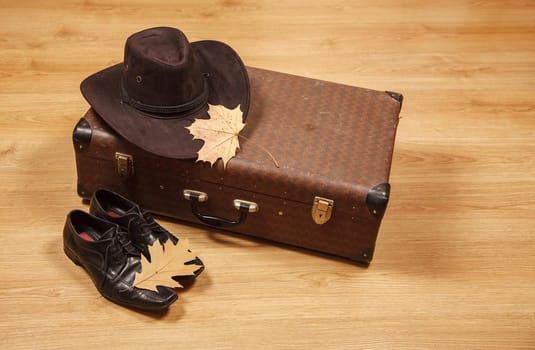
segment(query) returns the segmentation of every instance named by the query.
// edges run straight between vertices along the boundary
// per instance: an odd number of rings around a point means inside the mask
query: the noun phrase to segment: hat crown
[[[222,42],[213,40],[203,40],[190,43],[179,29],[165,27],[156,27],[133,34],[126,41],[124,48],[124,61],[90,75],[82,81],[80,88],[83,95],[97,114],[122,138],[143,150],[161,157],[180,159],[194,159],[205,142],[193,136],[187,128],[192,124],[192,119],[209,119],[208,104],[221,105],[234,110],[238,105],[243,113],[242,120],[245,121],[250,103],[250,87],[247,70],[239,56],[230,46]]]
[[[207,95],[207,90],[203,75],[200,68],[200,64],[186,36],[179,29],[166,27],[156,27],[133,34],[127,40],[125,46],[122,79],[123,101],[142,111],[157,113],[175,113],[194,109],[206,103]]]

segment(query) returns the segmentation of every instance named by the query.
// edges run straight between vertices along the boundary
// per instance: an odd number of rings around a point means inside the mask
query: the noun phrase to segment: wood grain
[[[330,1],[326,0],[281,2],[228,0],[194,1],[89,0],[81,1],[4,1],[0,1],[0,281],[0,346],[4,349],[110,348],[267,349],[535,349],[535,107],[535,1]],[[72,127],[88,106],[79,93],[79,84],[85,76],[122,60],[123,45],[128,34],[157,24],[180,27],[192,41],[214,38],[231,44],[248,65],[381,90],[400,91],[405,97],[391,174],[392,198],[380,231],[375,258],[368,269],[303,251],[227,235],[162,219],[161,223],[182,237],[189,237],[191,246],[206,263],[207,269],[194,286],[181,292],[179,300],[165,315],[149,315],[122,308],[99,296],[85,272],[64,257],[60,236],[66,214],[73,208],[88,209],[76,196],[74,154],[70,138]]]

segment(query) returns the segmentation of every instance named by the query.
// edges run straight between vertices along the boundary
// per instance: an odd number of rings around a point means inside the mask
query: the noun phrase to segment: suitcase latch
[[[334,205],[334,201],[333,200],[317,196],[314,199],[312,210],[312,218],[316,224],[324,224],[330,220],[332,214],[332,210]]]
[[[134,172],[133,158],[131,155],[118,152],[116,152],[115,155],[115,161],[116,171],[117,173],[120,177],[129,178],[133,176]]]

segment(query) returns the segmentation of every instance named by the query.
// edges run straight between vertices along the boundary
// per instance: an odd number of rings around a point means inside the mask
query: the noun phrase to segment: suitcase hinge
[[[332,210],[334,205],[334,201],[333,200],[317,196],[314,199],[312,210],[312,218],[316,224],[324,224],[330,220],[332,214]]]
[[[116,152],[115,155],[115,161],[116,171],[117,173],[120,177],[129,178],[133,176],[134,172],[133,156],[127,154]]]

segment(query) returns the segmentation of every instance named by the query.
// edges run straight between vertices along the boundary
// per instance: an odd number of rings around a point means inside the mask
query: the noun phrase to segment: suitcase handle
[[[245,222],[249,213],[254,213],[258,211],[258,206],[256,203],[238,199],[235,199],[233,202],[235,209],[239,210],[240,214],[239,218],[236,221],[221,217],[201,214],[198,210],[198,203],[208,201],[208,196],[206,193],[198,191],[186,189],[183,192],[185,198],[191,202],[191,209],[193,214],[202,222],[208,225],[218,227],[229,227],[236,226]]]

